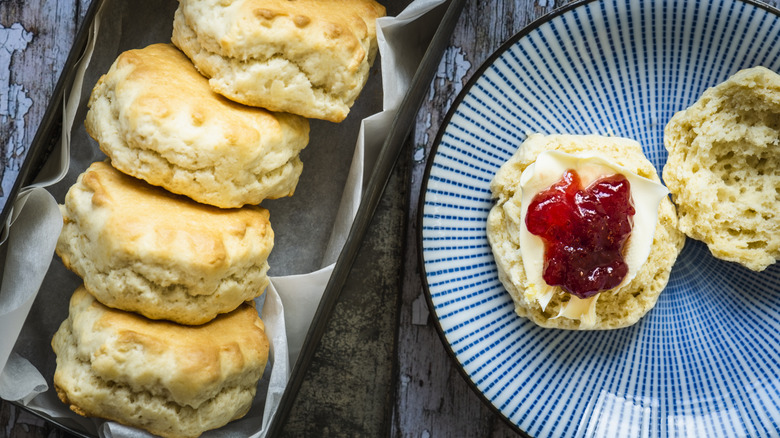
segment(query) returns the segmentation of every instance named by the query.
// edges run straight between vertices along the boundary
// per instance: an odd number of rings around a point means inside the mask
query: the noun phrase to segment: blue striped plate
[[[492,205],[489,184],[498,168],[510,157],[528,133],[610,134],[637,139],[660,174],[666,159],[662,129],[674,113],[692,104],[705,89],[722,81],[740,69],[760,65],[780,72],[780,20],[776,10],[745,1],[604,0],[579,2],[534,23],[502,47],[477,72],[454,103],[438,135],[426,172],[420,207],[420,256],[430,305],[444,343],[476,392],[518,430],[535,437],[600,436],[780,436],[780,263],[759,274],[713,258],[703,244],[689,239],[655,308],[637,324],[626,329],[598,332],[573,332],[540,328],[514,314],[512,301],[500,283],[485,231],[487,214]]]

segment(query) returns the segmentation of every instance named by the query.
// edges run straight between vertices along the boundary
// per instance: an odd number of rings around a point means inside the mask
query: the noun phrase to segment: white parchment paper
[[[395,17],[384,17],[377,22],[381,66],[374,66],[369,82],[345,122],[338,124],[311,120],[312,140],[301,156],[305,167],[294,197],[262,203],[271,211],[271,221],[277,238],[270,260],[271,285],[257,302],[271,343],[271,361],[258,387],[258,394],[248,416],[203,436],[210,437],[233,436],[264,437],[280,400],[307,331],[359,205],[364,184],[429,40],[440,15],[428,13],[446,0],[416,0]],[[81,172],[91,163],[105,158],[82,128],[90,88],[122,51],[169,40],[175,1],[141,0],[134,2],[106,0],[93,24],[86,53],[77,66],[78,76],[65,99],[63,138],[33,185],[22,190],[4,227],[0,255],[3,276],[0,295],[0,398],[19,402],[64,425],[101,437],[141,437],[149,434],[110,422],[77,416],[58,400],[50,384],[55,365],[49,339],[67,316],[69,295],[82,282],[51,256],[63,221],[56,205]]]

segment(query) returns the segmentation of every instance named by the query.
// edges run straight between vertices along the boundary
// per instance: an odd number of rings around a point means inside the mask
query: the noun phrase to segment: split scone
[[[680,229],[690,237],[704,242],[715,257],[739,263],[754,271],[761,271],[780,258],[780,75],[763,67],[754,67],[737,73],[724,82],[707,90],[692,106],[674,115],[665,128],[664,144],[670,155],[663,171],[663,177],[677,206]]]
[[[335,122],[343,120],[365,84],[377,51],[375,19],[385,14],[385,8],[372,0],[180,0],[174,18],[173,43],[188,55],[201,73],[210,78],[209,83],[215,91],[239,103]]]
[[[598,136],[550,135],[530,134],[512,157],[498,171],[490,186],[496,202],[488,215],[487,234],[498,270],[500,280],[513,299],[516,313],[543,327],[570,329],[613,329],[633,325],[652,308],[668,281],[671,269],[684,243],[685,236],[676,229],[677,217],[653,166],[645,157],[638,143],[630,139]],[[604,247],[565,254],[574,262],[594,260],[593,270],[587,271],[578,266],[553,265],[549,258],[554,252],[545,240],[530,232],[540,225],[549,227],[556,221],[561,223],[550,229],[554,235],[575,240],[561,243],[562,252],[578,245],[602,244],[618,239],[612,234],[590,238],[594,234],[623,227],[622,240],[612,251],[619,266],[597,259],[610,251]],[[627,212],[621,225],[602,221],[610,218],[591,214],[592,223],[578,224],[574,215],[579,214],[580,222],[585,213],[603,210],[588,194],[600,179],[611,175],[623,175],[627,180],[625,195],[624,212],[633,211],[630,221]],[[568,212],[559,210],[554,203],[539,202],[538,193],[551,193],[563,200],[563,181],[568,175],[588,188],[575,192],[567,188],[565,193],[584,201]],[[612,274],[611,280],[594,289],[578,291],[568,281],[591,280],[606,273]],[[530,216],[529,207],[554,207],[542,221]],[[547,282],[549,272],[568,280],[562,283]],[[612,275],[622,268],[622,276]]]
[[[202,326],[184,326],[165,321],[153,321],[133,313],[112,309],[100,304],[82,286],[71,297],[68,316],[52,339],[57,365],[53,380],[58,397],[79,415],[99,417],[142,429],[163,437],[197,437],[207,430],[218,428],[245,415],[250,407],[268,360],[269,342],[264,330],[264,325],[253,305],[247,304]]]
[[[171,44],[155,44],[142,49],[126,51],[117,58],[107,73],[100,78],[92,92],[85,124],[89,134],[98,141],[101,150],[111,158],[113,166],[125,173],[200,202],[224,208],[258,204],[263,200],[291,196],[294,192],[303,166],[298,154],[309,142],[309,121],[303,117],[240,105],[212,91],[206,79],[198,73],[186,56]]]
[[[248,206],[241,209],[224,209],[197,203],[121,173],[105,162],[96,162],[89,167],[69,190],[61,207],[64,224],[56,249],[64,264],[82,278],[88,291],[106,306],[139,313],[151,319],[165,319],[184,324],[203,324],[219,314],[232,311],[245,301],[259,297],[269,283],[267,258],[273,246],[274,235],[270,225],[268,211],[257,206]]]

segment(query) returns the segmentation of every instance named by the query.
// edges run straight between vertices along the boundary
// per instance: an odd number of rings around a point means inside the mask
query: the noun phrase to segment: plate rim
[[[428,309],[434,316],[433,321],[436,332],[449,358],[454,364],[458,372],[472,391],[480,400],[485,405],[516,433],[525,438],[533,438],[530,434],[522,429],[499,410],[485,395],[477,386],[468,374],[450,345],[436,313],[425,269],[425,260],[423,248],[423,225],[425,200],[433,162],[444,134],[452,119],[463,101],[475,84],[494,63],[502,55],[524,37],[561,15],[573,10],[601,0],[576,0],[570,3],[546,13],[532,21],[497,47],[480,65],[469,78],[450,105],[445,116],[440,124],[428,154],[417,200],[416,225],[417,261],[420,279]],[[762,9],[780,18],[780,8],[754,0],[729,0],[737,3],[741,3]]]

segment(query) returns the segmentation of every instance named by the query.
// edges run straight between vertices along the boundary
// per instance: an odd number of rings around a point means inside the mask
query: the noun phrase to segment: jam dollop
[[[629,271],[623,256],[623,249],[631,233],[635,211],[632,200],[629,181],[621,173],[597,178],[584,189],[577,171],[570,169],[565,172],[560,180],[533,197],[526,214],[526,225],[529,232],[540,237],[545,246],[543,278],[550,286],[560,286],[566,291],[583,299],[618,286]]]

